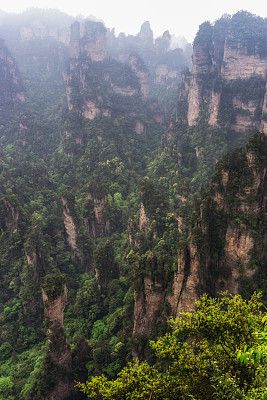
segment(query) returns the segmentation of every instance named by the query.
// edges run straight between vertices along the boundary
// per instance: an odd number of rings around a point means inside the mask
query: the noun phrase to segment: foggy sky
[[[155,37],[162,35],[163,32],[168,29],[170,33],[180,36],[185,36],[189,43],[193,41],[198,29],[199,25],[206,20],[213,22],[225,13],[232,14],[240,10],[246,10],[262,17],[267,17],[267,4],[266,0],[226,0],[218,2],[215,0],[207,0],[191,1],[185,0],[181,1],[177,0],[74,0],[10,0],[0,4],[0,9],[9,12],[20,12],[28,8],[34,7],[47,8],[55,8],[68,14],[75,16],[79,14],[86,16],[92,15],[103,20],[108,28],[115,28],[116,35],[123,31],[127,34],[136,34],[140,29],[141,24],[145,21],[149,20]]]

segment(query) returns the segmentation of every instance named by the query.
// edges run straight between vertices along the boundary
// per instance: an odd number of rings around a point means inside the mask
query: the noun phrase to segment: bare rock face
[[[178,261],[178,268],[174,275],[173,282],[172,294],[167,297],[172,309],[172,314],[174,317],[178,316],[180,312],[191,312],[195,310],[195,303],[199,298],[198,288],[201,282],[202,278],[199,272],[201,264],[200,257],[197,246],[195,244],[192,244],[189,250],[189,254],[187,255],[185,250],[179,252]],[[190,260],[190,274],[188,270],[188,262],[187,258],[191,259]]]
[[[93,120],[95,117],[101,115],[101,111],[96,105],[93,101],[87,100],[84,105],[83,116],[87,119]]]
[[[263,133],[254,136],[248,143],[248,149],[239,166],[240,170],[239,175],[232,169],[226,170],[224,165],[217,173],[219,177],[211,182],[213,194],[201,211],[201,219],[196,225],[187,254],[183,252],[179,255],[177,271],[174,276],[173,287],[173,294],[177,301],[177,311],[191,310],[194,301],[198,298],[199,288],[203,292],[212,288],[214,294],[226,289],[231,293],[236,294],[243,290],[242,282],[252,282],[261,264],[266,256],[266,250],[267,235],[263,228],[261,220],[266,204],[266,164],[267,144],[266,137]],[[217,247],[213,249],[211,237],[217,237]],[[174,311],[175,301],[170,298],[170,302]],[[214,251],[216,255],[216,264],[214,264]],[[217,273],[213,275],[213,268],[217,269]],[[241,184],[242,178],[246,185]],[[232,163],[236,156],[233,154]],[[210,212],[213,216],[209,217]]]
[[[254,248],[255,244],[255,240],[253,237],[251,232],[246,230],[242,231],[242,226],[239,228],[234,228],[228,227],[225,237],[226,241],[225,248],[226,254],[225,261],[226,265],[231,265],[231,274],[225,283],[228,289],[231,293],[236,294],[239,292],[239,285],[238,283],[241,277],[252,277],[256,271],[252,269],[249,269],[249,263],[251,259],[251,252]]]
[[[70,63],[69,70],[65,77],[67,84],[66,90],[68,107],[70,111],[73,110],[82,115],[86,118],[92,120],[96,117],[101,115],[106,116],[110,116],[110,111],[105,107],[101,107],[101,99],[87,94],[88,90],[87,83],[88,63],[93,62],[103,62],[106,54],[106,29],[102,23],[88,20],[85,24],[83,36],[81,38],[80,29],[80,24],[76,21],[71,25],[70,30],[69,52],[70,56]],[[86,61],[81,62],[81,57],[85,58]]]
[[[125,96],[129,96],[131,97],[138,94],[138,90],[137,89],[133,89],[131,86],[119,87],[115,85],[112,85],[112,87],[115,93],[127,97]]]
[[[34,39],[41,39],[52,38],[66,45],[67,46],[69,42],[69,36],[70,38],[69,29],[67,28],[58,29],[58,27],[51,28],[46,26],[41,22],[37,20],[34,20],[32,24],[29,26],[22,26],[21,25],[19,33],[21,42],[22,41],[26,41]]]
[[[106,29],[101,22],[90,21],[86,21],[85,26],[85,31],[82,40],[81,44],[82,46],[82,50],[86,52],[87,56],[90,56],[92,61],[100,62],[104,60],[106,53]]]
[[[139,334],[148,338],[151,332],[152,324],[155,320],[155,315],[156,311],[159,311],[161,305],[162,305],[165,295],[164,291],[161,291],[161,285],[159,284],[154,285],[152,280],[148,277],[144,277],[144,288],[139,296],[135,293],[134,322],[133,335]],[[157,287],[158,291],[154,291]]]
[[[1,214],[1,218],[0,231],[2,234],[5,230],[9,229],[11,233],[13,233],[17,230],[18,226],[19,213],[18,212],[15,206],[8,200],[4,198],[0,200]]]
[[[200,105],[202,101],[202,95],[201,88],[198,83],[196,77],[192,76],[191,84],[188,95],[188,113],[187,117],[189,126],[195,125],[194,124],[199,116],[200,110]]]
[[[42,293],[43,301],[45,306],[44,313],[45,317],[50,323],[47,333],[48,339],[48,343],[51,344],[54,336],[55,336],[55,331],[63,329],[63,324],[64,310],[67,304],[67,288],[65,283],[59,291],[59,295],[49,299],[49,294],[48,296],[42,287]],[[64,358],[60,357],[61,358],[54,358],[54,362],[55,361],[60,364],[64,364]],[[54,357],[54,353],[52,357]]]
[[[141,88],[141,93],[144,98],[147,98],[149,94],[150,77],[147,68],[143,65],[138,57],[134,55],[132,55],[129,62],[130,66],[135,73],[139,81]]]
[[[42,294],[44,306],[44,314],[49,326],[47,333],[48,347],[48,351],[52,364],[64,372],[63,377],[58,377],[54,387],[46,398],[47,399],[63,400],[64,399],[69,398],[72,388],[72,384],[68,381],[67,376],[68,372],[71,371],[72,359],[70,346],[67,342],[66,336],[63,327],[63,322],[64,310],[67,304],[67,288],[60,274],[54,274],[46,276],[42,289]]]
[[[134,337],[139,335],[145,337],[149,337],[154,323],[160,320],[159,312],[166,296],[165,291],[160,282],[156,282],[153,278],[153,273],[161,267],[157,264],[157,260],[153,253],[150,253],[147,258],[145,265],[146,272],[146,276],[142,278],[139,283],[142,288],[139,292],[135,291],[134,298],[135,298],[134,315],[134,322],[133,335]],[[140,346],[133,350],[133,357],[142,357],[142,346]],[[142,268],[143,266],[137,264],[137,268]]]
[[[261,58],[259,54],[248,54],[247,49],[241,46],[236,49],[231,48],[228,44],[226,44],[224,52],[223,62],[221,70],[222,77],[227,80],[231,80],[239,78],[243,79],[247,79],[253,76],[258,75],[265,79],[266,76],[266,69],[267,57]]]
[[[134,320],[134,336],[140,335],[146,338],[150,336],[153,325],[162,318],[162,307],[164,303],[170,306],[169,315],[176,317],[181,312],[191,312],[195,310],[195,301],[199,299],[200,295],[206,292],[214,296],[225,290],[233,294],[239,293],[246,289],[247,285],[251,285],[252,291],[257,278],[261,274],[260,270],[266,263],[267,232],[264,228],[264,215],[267,203],[266,186],[266,173],[267,137],[262,133],[253,136],[248,143],[246,152],[234,153],[225,157],[226,161],[222,164],[218,164],[218,169],[211,181],[208,194],[205,198],[199,210],[199,216],[190,231],[187,244],[178,250],[178,259],[177,268],[173,276],[171,293],[167,291],[162,281],[157,279],[161,266],[154,254],[150,253],[143,265],[137,265],[137,276],[140,276],[135,295]],[[148,232],[147,222],[143,207],[141,207],[139,229],[144,232]],[[142,356],[142,349],[141,345],[134,351],[134,356]],[[146,274],[138,274],[138,269],[144,270]],[[239,161],[236,165],[236,157]]]
[[[137,134],[140,135],[144,135],[145,137],[146,131],[144,124],[140,121],[136,121],[135,129],[134,129]]]
[[[81,251],[77,245],[77,233],[75,224],[73,218],[70,213],[70,211],[68,207],[66,199],[62,198],[63,208],[63,219],[66,231],[68,245],[70,246],[71,252],[71,256],[73,260],[77,259],[82,262],[83,262],[83,256],[81,252]]]
[[[221,19],[212,26],[207,22],[201,25],[198,33],[194,42],[193,57],[193,66],[190,86],[188,92],[188,111],[187,118],[189,126],[195,125],[200,117],[203,117],[203,109],[208,107],[208,121],[211,126],[221,125],[230,127],[233,131],[243,132],[253,128],[260,129],[267,110],[266,101],[266,86],[267,54],[262,51],[259,43],[266,43],[267,27],[263,20],[258,21],[262,26],[261,37],[252,30],[249,34],[251,43],[245,41],[244,35],[233,33],[233,29],[237,29],[234,21],[241,17],[236,14],[230,19]],[[255,82],[248,91],[253,92],[253,86],[263,86],[257,94],[244,96],[236,97],[235,93],[241,90],[245,91],[244,87],[246,83],[248,87],[254,78]],[[227,98],[228,108],[232,108],[232,116],[228,116],[228,120],[222,122],[221,114]],[[244,13],[244,21],[239,24],[252,25],[257,17]]]
[[[0,39],[0,70],[1,82],[4,82],[0,86],[0,117],[6,113],[11,111],[15,106],[24,102],[24,95],[21,81],[19,72],[16,63],[2,39]]]
[[[105,219],[104,216],[104,208],[107,202],[107,197],[105,196],[101,198],[93,198],[91,194],[92,193],[87,193],[87,198],[93,202],[94,212],[94,217],[93,221],[88,221],[87,224],[88,229],[92,236],[97,237],[102,235],[106,235],[109,233],[110,229],[110,221]]]
[[[81,45],[80,40],[81,42],[80,30],[80,26],[79,22],[76,21],[71,25],[70,30],[70,35],[69,50],[70,58],[78,58],[80,54],[81,49]]]
[[[139,230],[144,232],[147,233],[149,229],[149,220],[146,214],[145,209],[143,204],[142,203],[140,208],[139,223]]]
[[[221,97],[221,93],[217,93],[213,91],[212,91],[211,95],[211,99],[209,107],[209,124],[214,127],[215,126],[217,125],[217,121],[219,110],[220,103]],[[190,113],[190,124],[192,124],[192,122],[196,120],[197,116],[198,116],[199,110],[198,111],[196,114]]]
[[[149,47],[153,45],[153,31],[151,30],[150,23],[147,21],[145,21],[142,25],[139,33],[138,34],[139,38],[141,39],[143,44],[145,47]]]

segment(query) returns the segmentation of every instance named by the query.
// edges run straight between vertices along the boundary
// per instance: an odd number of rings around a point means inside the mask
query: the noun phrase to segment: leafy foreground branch
[[[145,399],[149,400],[188,399],[194,400],[222,399],[267,400],[267,330],[266,317],[261,310],[260,294],[254,294],[249,302],[243,301],[240,295],[230,296],[224,293],[221,298],[212,299],[205,295],[196,303],[197,308],[194,313],[181,313],[177,319],[170,321],[172,332],[167,334],[155,342],[151,342],[151,346],[155,350],[158,361],[154,367],[145,362],[136,361],[131,363],[120,372],[117,379],[109,381],[103,376],[94,377],[86,383],[77,383],[77,387],[91,399],[128,400]]]

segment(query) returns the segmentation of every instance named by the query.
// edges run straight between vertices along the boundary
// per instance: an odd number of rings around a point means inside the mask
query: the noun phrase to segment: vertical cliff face
[[[221,291],[226,290],[233,294],[241,293],[245,297],[249,297],[256,288],[264,288],[266,284],[266,248],[267,240],[266,227],[267,183],[266,178],[267,136],[261,133],[251,137],[245,150],[239,149],[228,155],[217,164],[216,171],[212,177],[206,194],[202,198],[194,213],[195,217],[186,242],[182,241],[179,245],[177,269],[173,272],[173,277],[157,279],[163,267],[160,258],[151,253],[145,261],[139,263],[136,274],[139,278],[135,296],[134,321],[134,335],[141,335],[147,338],[151,333],[154,325],[164,316],[163,305],[168,304],[167,308],[169,315],[177,316],[181,311],[193,311],[195,307],[195,302],[204,291],[212,295],[218,295]],[[139,229],[145,234],[149,231],[143,206],[140,215]],[[166,284],[172,280],[171,291]],[[141,346],[136,354],[142,354]]]
[[[106,29],[102,23],[88,20],[85,22],[83,34],[81,37],[80,30],[80,24],[77,20],[71,25],[70,30],[70,40],[69,42],[70,58],[78,59],[81,53],[83,57],[87,57],[96,62],[101,62],[105,59],[106,53]]]
[[[49,323],[49,327],[47,333],[49,347],[53,361],[60,365],[69,366],[70,359],[69,355],[66,355],[65,352],[61,353],[61,343],[59,347],[55,346],[54,340],[59,340],[57,333],[63,329],[63,324],[64,310],[67,304],[67,289],[66,284],[63,284],[61,288],[58,289],[59,294],[50,294],[46,293],[44,289],[42,289],[42,294],[44,306],[44,314]],[[65,337],[63,347],[65,351],[66,346]],[[51,287],[47,289],[51,291]]]
[[[211,126],[226,126],[236,131],[242,132],[253,128],[260,129],[266,118],[266,76],[267,62],[266,41],[267,29],[266,20],[244,12],[239,12],[230,18],[228,17],[217,20],[213,26],[207,22],[201,25],[198,33],[194,42],[192,76],[188,96],[188,124],[191,126],[196,124],[199,118],[205,117]]]
[[[15,14],[3,13],[0,20],[0,36],[2,36],[8,41],[19,41],[20,43],[37,40],[55,40],[62,43],[67,46],[69,41],[69,25],[73,22],[74,18],[55,9],[47,9],[31,8],[19,14]]]
[[[84,116],[87,119],[93,120],[97,117],[110,117],[113,111],[119,112],[118,102],[124,102],[124,100],[117,101],[117,95],[125,97],[138,97],[139,101],[142,94],[145,98],[149,92],[148,81],[148,71],[142,66],[138,57],[132,57],[130,65],[106,58],[106,30],[103,24],[99,22],[87,21],[85,25],[83,36],[80,36],[80,26],[77,21],[71,26],[70,49],[70,64],[68,72],[66,76],[67,84],[67,98],[69,110]]]
[[[80,25],[78,21],[76,21],[71,25],[70,29],[70,33],[69,50],[69,54],[71,59],[78,59],[79,56],[81,51],[81,44]]]
[[[19,72],[16,63],[2,39],[0,39],[0,97],[0,105],[1,109],[0,114],[1,120],[11,112],[15,105],[18,105],[24,102],[24,95],[21,81]]]
[[[86,222],[87,226],[88,229],[92,236],[97,237],[104,235],[108,235],[110,231],[110,221],[104,217],[104,208],[107,203],[107,197],[105,196],[101,198],[93,198],[91,194],[92,193],[88,193],[87,198],[92,201],[93,207],[93,212],[94,216],[91,220]]]
[[[142,97],[147,98],[149,94],[150,76],[147,68],[139,57],[135,55],[131,55],[130,58],[129,64],[132,69],[135,73],[140,83]]]
[[[172,294],[167,297],[168,300],[171,306],[171,313],[174,317],[178,316],[180,312],[191,312],[195,310],[195,303],[199,298],[200,287],[207,271],[207,265],[209,260],[205,260],[203,265],[200,254],[196,243],[191,243],[189,250],[184,249],[178,251],[178,267],[176,272],[174,273],[172,289]]]
[[[81,48],[86,54],[86,55],[90,57],[92,61],[101,62],[104,60],[106,53],[106,29],[101,22],[86,21],[84,29],[84,34],[81,43]]]
[[[136,270],[145,270],[145,276],[140,276],[136,285],[136,289],[134,295],[135,302],[134,309],[134,318],[133,337],[143,337],[148,338],[151,334],[154,327],[157,322],[161,321],[164,313],[163,306],[166,296],[166,289],[163,282],[161,282],[154,277],[162,270],[163,266],[158,262],[157,258],[153,253],[149,253],[144,263],[136,265]],[[136,357],[142,358],[144,349],[142,343],[133,349],[133,356]]]
[[[71,359],[71,351],[67,341],[63,326],[63,322],[64,310],[67,304],[67,288],[62,275],[58,274],[54,274],[52,275],[47,275],[43,283],[42,292],[44,307],[44,314],[49,326],[47,331],[48,349],[48,353],[52,364],[51,365],[56,367],[60,372],[54,388],[51,387],[51,392],[44,398],[48,399],[53,398],[57,400],[62,400],[70,396],[72,385],[68,380],[68,373],[71,369],[72,360]]]
[[[266,260],[266,247],[267,235],[264,227],[265,219],[267,184],[266,177],[267,138],[264,134],[257,134],[251,138],[248,143],[246,152],[239,150],[227,156],[219,163],[215,174],[212,178],[208,195],[202,204],[199,218],[191,232],[189,239],[190,243],[186,261],[185,252],[179,255],[178,271],[174,274],[173,293],[179,294],[177,305],[178,311],[190,308],[191,299],[195,300],[201,292],[206,291],[215,294],[222,290],[227,290],[234,294],[241,292],[244,296],[249,296],[255,287],[261,287],[260,276],[265,276],[264,267]]]
[[[19,213],[17,209],[16,204],[12,204],[11,200],[10,199],[2,198],[4,199],[0,199],[1,220],[0,221],[0,233],[4,233],[8,229],[12,235],[16,230],[17,230],[18,226]],[[13,201],[14,203],[14,198]]]
[[[144,232],[147,233],[149,229],[149,220],[146,214],[145,209],[143,203],[142,203],[140,208],[139,217],[139,230]]]
[[[63,219],[66,231],[66,234],[67,242],[71,250],[71,254],[73,261],[77,260],[78,261],[83,262],[83,257],[82,253],[77,244],[77,228],[74,221],[73,217],[70,212],[66,198],[62,198],[63,210]]]

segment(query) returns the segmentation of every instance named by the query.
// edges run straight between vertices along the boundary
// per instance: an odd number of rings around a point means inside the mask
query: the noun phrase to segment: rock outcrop
[[[147,68],[139,57],[135,55],[132,55],[129,62],[130,66],[135,73],[139,81],[141,89],[141,93],[144,98],[146,98],[149,96],[150,76]]]
[[[19,33],[20,39],[21,41],[25,41],[37,39],[50,39],[52,38],[62,43],[67,46],[68,44],[70,35],[69,34],[69,29],[66,27],[59,30],[57,27],[48,28],[40,21],[37,20],[33,22],[31,26],[21,26],[20,29]]]
[[[159,64],[156,66],[155,73],[155,80],[154,78],[155,83],[162,84],[167,84],[167,88],[178,86],[179,79],[178,78],[180,71],[177,70],[179,69],[172,69],[166,64]]]
[[[4,42],[1,38],[0,40],[0,74],[1,78],[0,83],[0,116],[1,120],[11,112],[15,105],[18,105],[24,102],[24,96],[21,79],[17,65],[15,61]]]
[[[146,214],[145,209],[143,203],[142,203],[140,208],[139,215],[139,230],[145,233],[147,233],[149,229],[149,220]]]
[[[169,315],[176,317],[181,312],[192,312],[195,308],[195,302],[202,293],[206,292],[213,296],[218,295],[223,290],[227,290],[233,294],[241,293],[245,297],[250,296],[256,287],[260,288],[262,275],[266,264],[266,256],[267,234],[264,225],[266,221],[265,212],[267,204],[267,178],[266,170],[267,148],[267,136],[261,133],[253,136],[248,142],[246,151],[239,149],[228,155],[217,165],[216,172],[211,179],[207,193],[202,199],[194,225],[190,229],[187,244],[182,241],[178,253],[177,269],[173,275],[171,294],[166,288],[166,280],[164,285],[164,279],[157,279],[162,267],[160,262],[153,253],[149,254],[144,264],[136,265],[138,280],[135,296],[134,321],[134,335],[148,338],[154,325],[164,316],[163,309],[163,304],[167,304],[169,308]],[[144,233],[148,233],[149,228],[143,206],[141,207],[139,229]],[[143,349],[141,345],[135,350],[134,355],[142,355]]]
[[[101,62],[105,59],[106,53],[106,29],[102,23],[88,20],[85,23],[83,36],[81,38],[80,31],[80,24],[77,20],[71,25],[70,30],[70,39],[69,44],[70,54],[70,58],[78,58],[80,54],[84,54],[82,55],[88,57],[93,61],[97,62]]]
[[[90,21],[86,21],[84,29],[84,33],[81,42],[81,51],[86,53],[86,55],[90,57],[92,61],[100,62],[104,60],[106,53],[106,29],[101,22]]]
[[[71,392],[72,385],[68,380],[68,373],[71,369],[72,362],[71,351],[70,347],[67,341],[63,326],[64,310],[67,304],[67,288],[62,275],[58,274],[47,275],[43,283],[42,291],[42,295],[44,306],[44,314],[49,326],[47,332],[48,348],[48,352],[52,365],[56,366],[57,369],[60,370],[62,375],[58,379],[55,386],[46,398],[47,399],[53,398],[57,400],[62,400],[68,398]]]
[[[0,233],[2,233],[8,229],[12,235],[18,228],[18,224],[19,214],[16,205],[11,203],[11,201],[5,198],[1,199],[0,200],[0,208],[1,218],[0,229]]]
[[[93,209],[94,217],[93,219],[89,221],[87,219],[86,224],[87,228],[93,237],[98,237],[100,236],[109,234],[110,230],[110,224],[109,220],[104,218],[104,208],[107,202],[107,198],[106,196],[101,198],[93,198],[91,194],[92,193],[88,193],[87,198],[92,201],[93,205]]]
[[[188,124],[191,126],[196,124],[199,118],[206,118],[211,126],[223,126],[230,127],[233,131],[243,132],[250,129],[260,129],[267,111],[266,104],[266,82],[267,59],[266,47],[267,25],[265,20],[245,12],[240,12],[231,17],[223,17],[212,26],[207,22],[202,24],[194,42],[193,57],[193,66],[190,87],[188,93]],[[239,31],[241,25],[246,26],[246,32]]]
[[[83,257],[82,253],[77,244],[77,230],[73,217],[70,212],[66,199],[62,198],[63,210],[63,219],[66,231],[66,234],[67,242],[71,250],[71,256],[74,261],[77,260],[81,262],[83,262]]]
[[[47,9],[31,8],[19,14],[15,13],[10,14],[8,13],[2,13],[0,21],[0,36],[2,36],[8,41],[9,39],[24,42],[38,40],[44,41],[45,40],[54,40],[68,46],[70,34],[69,29],[70,24],[71,24],[75,18],[54,9]]]
[[[142,269],[146,271],[144,276],[139,277],[137,285],[138,289],[135,290],[134,297],[135,301],[134,312],[134,318],[133,337],[143,337],[148,338],[151,334],[152,330],[156,323],[162,319],[162,304],[164,303],[166,296],[166,292],[161,282],[155,280],[154,276],[156,271],[160,270],[162,266],[158,264],[157,259],[153,253],[149,253],[144,265],[140,264],[136,265],[137,270]],[[138,344],[136,348],[133,349],[133,355],[135,359],[137,357],[142,358],[144,349],[142,344]]]
[[[117,114],[118,110],[118,99],[117,95],[128,98],[133,97],[138,98],[138,102],[140,102],[142,94],[145,98],[148,94],[148,74],[146,70],[140,68],[140,62],[137,62],[137,58],[132,58],[130,65],[106,58],[106,29],[102,23],[91,21],[86,21],[83,36],[80,35],[80,25],[77,21],[72,24],[71,29],[69,52],[70,54],[70,66],[65,78],[67,82],[67,89],[66,87],[68,107],[70,111],[74,111],[87,119],[93,120],[97,117],[111,117],[113,109]],[[125,102],[121,98],[120,102]]]
[[[216,174],[211,180],[209,193],[202,206],[199,219],[190,234],[190,244],[187,255],[181,253],[179,257],[178,269],[174,276],[173,291],[178,299],[177,308],[174,314],[182,310],[191,310],[191,300],[197,300],[199,292],[205,291],[215,294],[225,289],[234,294],[241,293],[245,285],[253,290],[255,280],[260,272],[261,267],[266,261],[266,250],[267,235],[264,226],[264,212],[266,205],[266,193],[267,189],[266,174],[267,139],[264,134],[257,134],[251,138],[248,143],[246,153],[239,150],[228,156],[218,165]],[[244,292],[245,297],[249,294]]]

